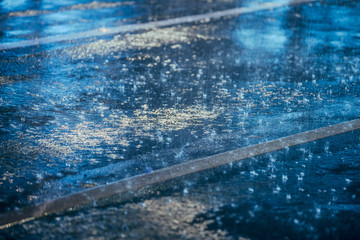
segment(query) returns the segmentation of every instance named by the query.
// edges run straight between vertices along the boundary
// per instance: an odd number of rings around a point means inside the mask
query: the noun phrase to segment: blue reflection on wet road
[[[348,120],[358,118],[360,111],[359,58],[360,32],[356,22],[360,22],[359,2],[333,2],[301,4],[220,19],[139,31],[100,38],[91,38],[0,52],[0,210],[4,212],[131,176],[185,161]],[[155,228],[158,235],[150,236],[166,238],[178,237],[185,231],[189,239],[197,239],[209,234],[214,239],[246,237],[257,239],[262,237],[258,232],[275,231],[268,238],[295,237],[315,239],[324,238],[359,237],[355,230],[359,214],[359,137],[357,132],[249,160],[243,163],[196,175],[175,184],[169,192],[155,193],[146,199],[102,208],[97,208],[41,219],[2,231],[3,235],[19,237],[31,234],[42,239],[50,225],[55,238],[67,233],[84,237],[114,235],[141,239]],[[58,4],[51,1],[1,1],[0,34],[2,43],[152,21],[251,5],[251,2],[222,1],[173,1],[166,3],[159,1],[98,1],[64,1]],[[148,227],[115,228],[107,219],[116,218],[119,224],[141,226],[146,222]],[[98,233],[81,233],[80,226],[97,229]],[[66,232],[56,226],[75,225]],[[169,215],[168,211],[172,207],[179,215]],[[150,225],[155,218],[161,228]],[[187,211],[191,219],[179,214]],[[123,217],[124,212],[133,213]]]

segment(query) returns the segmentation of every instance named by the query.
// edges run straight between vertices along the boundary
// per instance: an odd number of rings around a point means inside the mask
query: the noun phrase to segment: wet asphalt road
[[[93,36],[0,51],[0,212],[6,212],[92,187],[196,158],[210,155],[316,128],[358,118],[360,114],[360,58],[360,6],[358,1],[326,1],[291,5],[233,16],[100,36]],[[165,184],[167,190],[151,192],[145,197],[100,207],[59,214],[2,230],[0,237],[66,238],[115,237],[131,239],[237,239],[241,237],[261,240],[265,231],[269,239],[289,238],[312,239],[355,239],[359,237],[357,230],[360,214],[360,187],[359,133],[354,132],[263,156]],[[165,20],[241,7],[249,9],[264,3],[248,1],[60,1],[4,1],[0,2],[0,44],[47,38],[98,29],[105,32],[111,28]]]

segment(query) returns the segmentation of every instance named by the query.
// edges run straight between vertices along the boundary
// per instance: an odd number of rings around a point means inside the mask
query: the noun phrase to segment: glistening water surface
[[[219,19],[80,40],[0,51],[0,213],[7,212],[96,186],[186,161],[324,126],[358,118],[360,111],[360,79],[359,75],[360,29],[355,23],[360,21],[360,6],[358,1],[329,2],[300,4]],[[123,202],[57,214],[5,229],[0,232],[2,238],[55,239],[59,238],[192,239],[286,239],[357,239],[360,216],[360,184],[359,133],[353,132],[262,156],[164,183],[161,189],[150,189],[149,193]],[[0,1],[1,43],[129,24],[133,24],[237,7],[249,7],[257,3],[229,1],[103,1],[68,1],[59,4],[49,1]]]

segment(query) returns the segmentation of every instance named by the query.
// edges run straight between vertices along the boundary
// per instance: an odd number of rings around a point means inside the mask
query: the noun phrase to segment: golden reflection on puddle
[[[175,26],[177,27],[159,28],[155,28],[145,32],[137,33],[128,33],[115,36],[112,40],[105,40],[103,39],[86,44],[66,49],[63,50],[63,54],[70,56],[74,59],[92,59],[95,55],[100,56],[113,56],[116,52],[121,58],[122,51],[134,49],[147,49],[157,47],[161,47],[162,45],[175,44],[170,47],[174,49],[179,49],[183,46],[177,43],[183,43],[190,44],[192,41],[201,39],[205,40],[212,39],[211,37],[196,33],[196,26],[188,27],[183,27]]]
[[[164,236],[167,240],[169,236],[186,236],[186,239],[228,239],[227,232],[219,229],[216,232],[207,230],[207,226],[212,220],[194,223],[193,222],[197,215],[206,212],[207,208],[203,203],[190,200],[186,198],[172,198],[165,197],[161,198],[146,200],[139,204],[126,204],[122,210],[128,213],[124,220],[129,224],[133,225],[135,220],[140,229],[133,229],[136,233],[136,230],[141,230],[145,234],[149,234],[153,229],[158,237]],[[134,232],[130,232],[126,235],[131,236]]]
[[[112,147],[115,151],[119,147],[126,147],[130,145],[131,141],[138,137],[154,137],[155,132],[163,134],[172,131],[180,130],[192,126],[203,124],[204,121],[214,119],[218,117],[218,113],[203,109],[199,106],[193,106],[183,109],[176,109],[174,108],[149,110],[145,104],[143,108],[135,111],[132,117],[126,115],[120,110],[113,110],[110,115],[97,122],[93,122],[84,120],[71,129],[68,125],[63,125],[58,128],[53,130],[51,134],[45,135],[36,141],[43,146],[60,154],[70,154],[80,150],[89,150],[97,152],[103,151],[104,147]]]
[[[145,106],[143,110],[136,110],[134,115],[140,125],[142,125],[145,131],[153,129],[157,129],[161,131],[174,130],[178,130],[183,129],[192,125],[192,126],[200,124],[206,119],[214,119],[219,115],[212,111],[208,111],[201,108],[201,107],[194,106],[182,110],[173,108],[163,109],[157,109],[153,111],[147,111]]]
[[[214,220],[194,221],[197,215],[204,213],[210,209],[207,204],[184,197],[161,197],[147,200],[140,203],[130,203],[123,205],[115,205],[104,208],[92,208],[72,214],[68,214],[56,216],[53,221],[45,219],[40,219],[23,224],[28,234],[36,234],[41,228],[42,234],[49,236],[58,236],[58,234],[73,236],[81,236],[81,238],[96,238],[103,239],[106,231],[105,238],[116,239],[197,239],[222,240],[234,239],[227,235],[226,231],[219,229],[215,231],[208,229],[208,224]],[[238,238],[243,240],[245,238]]]

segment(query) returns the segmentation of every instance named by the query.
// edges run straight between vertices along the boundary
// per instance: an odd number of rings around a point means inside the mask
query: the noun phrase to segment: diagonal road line
[[[148,173],[117,181],[104,185],[92,188],[76,193],[68,195],[34,206],[26,207],[19,210],[5,213],[0,216],[0,229],[2,229],[37,218],[78,206],[88,204],[98,200],[121,194],[124,194],[130,191],[134,191],[141,188],[198,172],[228,164],[229,163],[253,157],[294,146],[329,137],[360,129],[360,119],[349,121],[292,135],[262,143],[249,146],[207,157],[198,159],[192,160]]]
[[[236,8],[203,14],[186,16],[182,17],[165,20],[136,24],[127,25],[110,28],[104,28],[87,31],[76,33],[67,34],[51,36],[29,40],[5,43],[0,44],[0,51],[18,48],[34,46],[66,41],[71,41],[86,38],[95,37],[99,37],[133,31],[144,30],[155,28],[171,26],[181,24],[196,22],[211,19],[217,19],[222,17],[226,17],[255,12],[263,10],[270,10],[272,9],[291,5],[309,3],[315,0],[296,0],[294,1],[288,1],[277,3],[266,3],[248,7]]]

